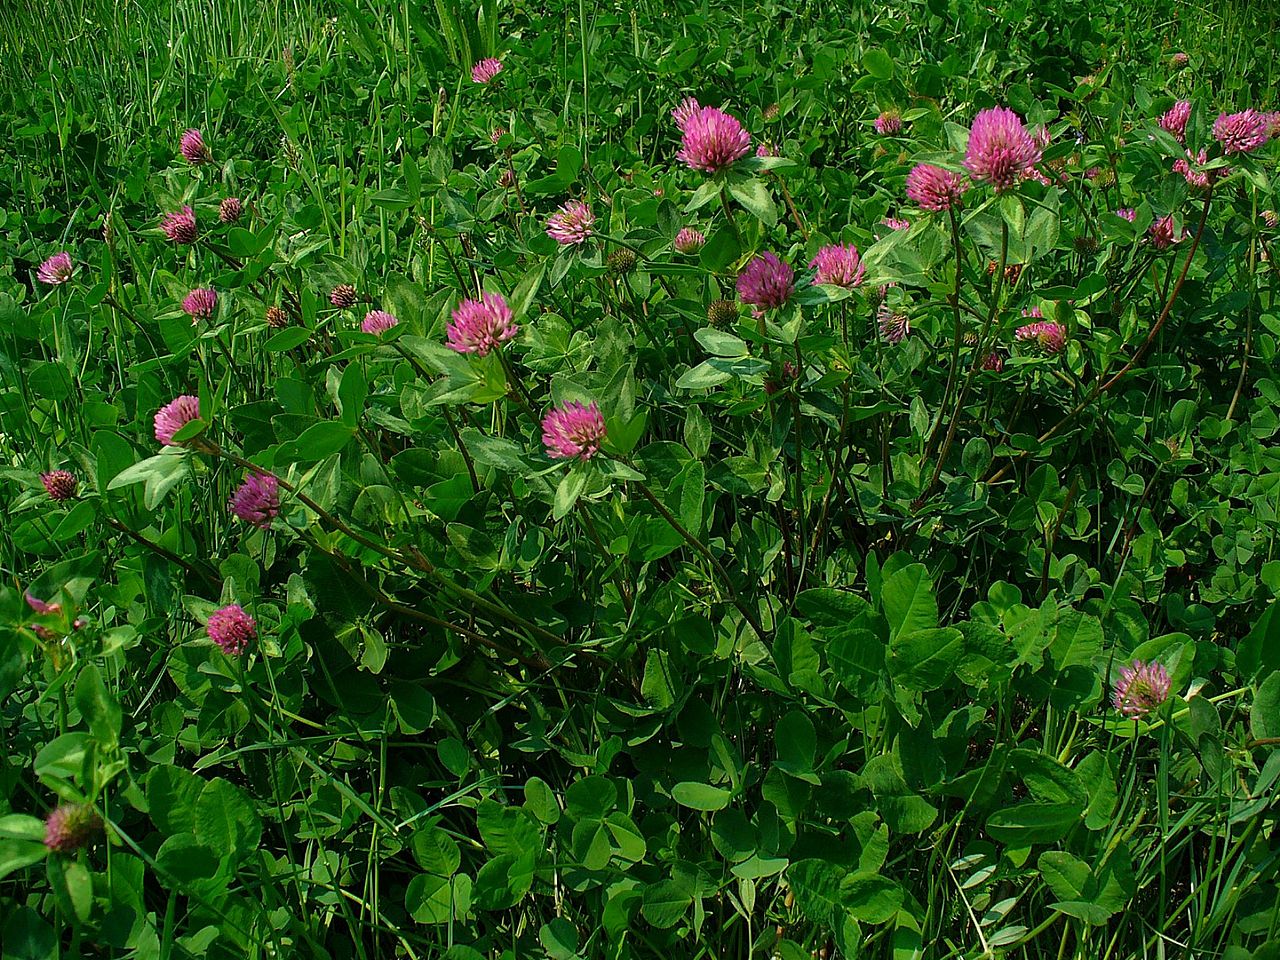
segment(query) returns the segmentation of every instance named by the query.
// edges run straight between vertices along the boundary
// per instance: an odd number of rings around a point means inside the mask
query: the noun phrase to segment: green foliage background
[[[913,1],[894,5],[279,2],[72,3],[0,10],[0,434],[5,502],[0,600],[0,914],[3,957],[701,957],[1280,957],[1280,661],[1275,259],[1276,147],[1241,161],[1208,201],[1188,190],[1153,122],[1176,98],[1196,100],[1189,139],[1206,145],[1218,111],[1277,107],[1277,13],[1260,4]],[[905,205],[901,182],[914,162],[953,156],[975,111],[996,102],[1049,127],[1069,181],[989,204],[973,190],[956,261],[948,222]],[[753,319],[714,329],[705,316],[752,252],[773,248],[801,270],[822,242],[856,242],[873,280],[849,297],[811,287],[763,338]],[[670,110],[686,95],[727,108],[790,162],[750,161],[722,195],[678,164]],[[510,298],[524,327],[510,363],[463,358],[440,347],[451,307],[481,284]],[[607,455],[587,469],[547,461],[534,414],[566,399],[598,400],[609,424]],[[979,372],[953,417],[950,373],[955,292],[1002,334],[1004,373]],[[1137,657],[1166,665],[1176,695],[1145,721],[1121,720],[1107,702],[1118,667]],[[272,532],[247,531],[224,508],[250,462],[298,486]],[[60,800],[92,802],[108,822],[104,839],[76,856],[46,855],[41,820]],[[230,456],[155,447],[151,416],[178,393],[200,393],[206,439]],[[604,249],[566,256],[542,232],[546,214],[579,195],[593,201]],[[260,640],[237,662],[211,646],[202,627],[211,609],[236,601],[256,617]],[[359,334],[326,294],[345,281],[402,320],[387,342]],[[1072,343],[1059,361],[1007,347],[1031,306],[1067,325]],[[894,352],[877,339],[872,289],[888,282],[914,333]],[[195,206],[206,236],[194,250],[166,244],[155,224],[183,202]],[[223,297],[216,321],[196,328],[178,306],[188,289],[208,283]],[[79,262],[74,283],[51,292],[34,281],[35,266],[61,248]],[[1140,238],[1169,212],[1196,237],[1157,255]],[[175,151],[186,126],[202,129],[216,163],[194,172]],[[79,475],[79,498],[52,505],[37,474],[59,466]],[[708,233],[700,257],[677,257],[670,242],[684,224]],[[493,88],[470,83],[469,64],[491,54],[505,61]],[[907,118],[902,137],[877,137],[870,121],[892,106]],[[244,198],[242,224],[215,224],[223,196]],[[640,262],[621,276],[604,255],[627,246]],[[26,590],[64,608],[40,618],[22,600]],[[987,277],[997,260],[1023,265],[1016,281]],[[262,318],[276,304],[294,321],[276,332]],[[886,214],[913,219],[905,235],[881,227]],[[1092,391],[1137,356],[1115,389]]]

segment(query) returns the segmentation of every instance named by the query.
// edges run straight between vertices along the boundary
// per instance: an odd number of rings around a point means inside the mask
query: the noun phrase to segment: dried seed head
[[[607,267],[611,274],[618,276],[624,275],[633,271],[637,263],[637,256],[632,250],[621,248],[611,252],[607,259]]]
[[[707,320],[710,325],[717,328],[729,326],[737,322],[739,314],[738,306],[735,300],[719,299],[709,304],[707,311]]]

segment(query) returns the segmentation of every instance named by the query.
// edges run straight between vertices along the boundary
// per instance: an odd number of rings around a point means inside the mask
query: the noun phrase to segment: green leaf
[[[726,224],[715,231],[710,237],[700,252],[700,261],[703,267],[714,273],[721,272],[741,256],[741,249],[737,236],[732,227]]]
[[[421,868],[428,873],[443,877],[452,876],[458,869],[461,862],[461,853],[456,841],[437,825],[416,829],[410,842],[410,847],[414,857]]]
[[[983,437],[973,437],[965,445],[962,456],[962,465],[965,472],[971,479],[978,480],[985,472],[992,462],[992,452],[990,443]]]
[[[0,940],[4,945],[3,960],[56,960],[60,955],[59,942],[52,928],[32,908],[23,906],[11,909],[0,933]]]
[[[343,423],[351,428],[355,428],[358,423],[369,391],[368,384],[359,363],[349,363],[343,371],[338,390],[338,405]],[[323,459],[322,455],[315,459]]]
[[[729,182],[728,192],[749,212],[764,224],[766,228],[772,228],[777,222],[778,216],[776,207],[764,182],[755,178],[742,181]]]
[[[156,861],[164,881],[175,882],[186,888],[193,883],[214,877],[219,871],[221,860],[217,853],[206,845],[199,843],[192,834],[178,834],[168,838],[160,847],[156,854]]]
[[[715,368],[710,361],[705,361],[681,375],[676,382],[675,387],[682,389],[708,389],[730,380],[732,376],[727,370]]]
[[[49,853],[42,840],[0,839],[0,880],[16,871],[43,860]]]
[[[196,839],[220,856],[238,860],[258,846],[262,832],[261,822],[247,795],[237,787],[220,777],[207,783],[196,802],[193,826]]]
[[[1072,803],[1042,803],[1028,802],[1014,805],[992,813],[987,819],[987,832],[995,839],[1015,847],[1025,847],[1040,843],[1051,843],[1063,838],[1080,819],[1080,807]]]
[[[546,782],[535,775],[527,781],[524,788],[525,798],[525,805],[542,823],[550,825],[555,823],[559,820],[561,812],[554,792]]]
[[[664,709],[671,707],[676,699],[671,676],[668,657],[662,651],[650,650],[647,655],[644,673],[641,685],[641,691],[646,701],[656,707]]]
[[[1280,602],[1272,599],[1239,645],[1237,655],[1237,664],[1245,679],[1257,680],[1275,670],[1280,670]]]
[[[1271,672],[1258,689],[1250,713],[1250,727],[1255,739],[1268,739],[1280,737],[1280,670]]]
[[[401,211],[413,205],[417,199],[401,188],[392,187],[370,194],[368,198],[373,205],[385,210],[393,212]]]
[[[585,469],[575,468],[565,474],[558,485],[554,494],[552,515],[555,520],[563,519],[572,509],[587,484],[588,473]]]
[[[301,327],[293,327],[278,332],[265,342],[262,349],[269,353],[279,353],[293,349],[307,342],[311,334],[311,330]]]
[[[706,489],[706,471],[701,461],[694,460],[687,464],[675,480],[675,486],[680,492],[679,517],[685,528],[697,534],[701,530],[703,519],[703,512]]]
[[[571,784],[566,790],[564,795],[565,809],[569,816],[575,820],[603,818],[617,804],[617,790],[613,783],[604,777],[592,775],[582,778]]]
[[[1066,851],[1046,851],[1038,858],[1037,865],[1046,883],[1055,896],[1061,900],[1077,900],[1081,899],[1092,877],[1089,866]]]
[[[1049,654],[1055,666],[1059,671],[1075,665],[1089,666],[1102,654],[1103,634],[1101,624],[1097,619],[1074,610],[1066,609],[1059,612],[1054,637],[1049,648]]]
[[[895,63],[888,53],[881,48],[870,48],[863,56],[862,64],[865,70],[873,77],[878,80],[889,80],[895,73]]]
[[[604,822],[614,842],[616,855],[633,862],[642,862],[647,851],[647,845],[643,834],[630,818],[620,811],[607,815]]]
[[[1011,240],[1015,238],[1021,240],[1025,231],[1026,221],[1025,209],[1019,197],[1013,191],[1002,195],[999,201],[1001,215],[1009,228]]]
[[[540,263],[527,272],[513,291],[509,303],[514,320],[518,321],[522,319],[529,309],[540,288],[546,272],[546,263]]]
[[[234,226],[228,231],[227,238],[228,249],[232,256],[245,260],[252,259],[265,250],[272,243],[278,223],[271,223],[256,234],[240,226]]]
[[[893,635],[934,628],[938,626],[938,609],[933,590],[933,585],[924,566],[915,562],[897,571],[882,584],[881,601]]]
[[[695,331],[694,338],[713,356],[729,358],[746,357],[750,351],[746,342],[734,334],[711,327],[705,327]]]
[[[675,926],[685,914],[694,901],[686,885],[678,880],[668,879],[656,882],[645,887],[641,911],[645,919],[654,926],[663,929]]]
[[[119,704],[106,688],[99,669],[95,663],[90,662],[82,668],[76,686],[75,695],[76,705],[87,722],[94,737],[103,745],[113,745],[117,742],[121,727],[121,709]]]
[[[123,470],[107,484],[109,490],[145,481],[144,501],[149,509],[156,509],[171,489],[188,477],[189,473],[186,451],[173,448],[169,451],[149,458]]]
[[[707,812],[723,810],[728,804],[732,795],[730,791],[707,784],[689,781],[675,784],[671,791],[673,799],[681,805],[695,810]]]
[[[461,435],[463,443],[469,451],[477,464],[494,467],[509,472],[524,474],[528,471],[523,448],[509,440],[484,434],[473,428],[466,428]]]
[[[816,732],[812,721],[802,710],[792,709],[776,723],[774,734],[775,745],[778,757],[775,766],[792,775],[800,775],[809,773],[813,770],[817,747]]]
[[[416,922],[424,924],[443,924],[449,922],[454,913],[454,882],[448,877],[429,874],[419,874],[410,879],[405,891],[405,908]]]
[[[796,896],[796,901],[804,915],[814,922],[829,927],[834,926],[838,917],[842,915],[845,908],[840,886],[847,875],[847,870],[838,864],[818,859],[805,859],[793,863],[787,870],[787,878]]]
[[[52,777],[67,779],[78,776],[82,771],[85,754],[90,742],[90,735],[80,732],[74,732],[61,735],[39,750],[34,758],[34,770],[39,777]]]
[[[175,445],[184,443],[201,435],[207,430],[208,424],[200,418],[196,418],[182,426],[173,436],[173,441]]]
[[[11,814],[0,817],[0,839],[43,840],[45,833],[44,822],[36,817],[24,814]]]
[[[92,909],[93,897],[92,878],[86,866],[78,860],[72,860],[59,857],[50,857],[47,863],[47,873],[51,888],[63,912],[73,915],[81,924],[88,920]]]
[[[685,209],[684,213],[693,213],[705,206],[719,195],[719,184],[714,180],[707,179],[695,191]]]
[[[558,917],[541,926],[538,937],[551,960],[577,960],[577,952],[579,939],[578,932],[568,920]]]
[[[877,685],[886,662],[886,647],[880,637],[872,630],[865,627],[852,626],[846,629],[831,628],[835,633],[827,649],[827,660],[835,677],[849,692],[861,696]]]
[[[851,874],[840,882],[839,892],[843,906],[856,919],[869,923],[884,923],[896,914],[904,899],[904,892],[901,886],[888,878],[877,874]]]
[[[964,636],[957,628],[930,628],[896,633],[890,642],[888,657],[888,670],[895,681],[912,690],[927,691],[941,686],[952,676],[964,650]]]
[[[355,432],[354,428],[346,424],[332,421],[322,421],[309,427],[293,442],[290,452],[297,461],[308,462],[322,460],[340,451],[349,443]]]
[[[179,767],[168,765],[153,766],[147,780],[146,795],[151,817],[161,830],[172,835],[184,832],[189,829],[195,815],[196,802],[206,784],[205,780]]]

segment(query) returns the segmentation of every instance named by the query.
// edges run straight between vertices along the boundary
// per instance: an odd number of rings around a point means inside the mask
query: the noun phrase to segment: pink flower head
[[[682,145],[677,157],[691,169],[714,174],[728,167],[750,151],[751,141],[750,135],[736,118],[715,107],[702,107],[689,117],[681,128],[683,136]]]
[[[255,471],[250,473],[229,500],[228,509],[239,519],[261,529],[267,529],[280,510],[279,491],[279,480],[273,475]]]
[[[894,231],[909,230],[911,225],[910,221],[901,218],[891,217],[886,217],[880,222],[885,226]]]
[[[238,222],[243,214],[243,206],[240,198],[228,197],[221,202],[219,208],[219,218],[222,223],[227,224]]]
[[[606,435],[605,423],[597,405],[594,401],[586,406],[577,401],[549,411],[542,421],[543,441],[548,456],[554,459],[565,459],[576,458],[586,461],[597,453]]]
[[[190,292],[183,300],[181,305],[184,312],[191,316],[194,323],[202,319],[207,320],[212,318],[217,308],[218,296],[214,289],[198,288]]]
[[[1205,189],[1211,185],[1214,175],[1217,171],[1205,171],[1198,168],[1208,162],[1207,150],[1201,149],[1198,154],[1194,156],[1188,151],[1187,156],[1173,162],[1172,171],[1182,175],[1190,187],[1198,189]]]
[[[398,325],[398,318],[388,312],[380,310],[371,310],[366,315],[361,325],[361,330],[368,334],[379,335]]]
[[[989,182],[999,192],[1017,185],[1040,160],[1042,149],[1026,131],[1018,114],[1005,107],[994,107],[979,112],[973,123],[963,164],[975,180]]]
[[[452,313],[453,322],[447,326],[447,346],[459,353],[473,353],[482,357],[487,355],[491,350],[512,339],[518,334],[518,327],[513,320],[512,311],[502,296],[494,293],[484,293],[479,300],[464,299]]]
[[[763,141],[757,147],[755,153],[756,157],[776,157],[781,155],[775,145],[769,141]]]
[[[1280,228],[1280,214],[1276,210],[1268,209],[1261,212],[1261,217],[1266,226],[1272,229]]]
[[[1186,66],[1189,62],[1189,56],[1184,52],[1179,51],[1174,53],[1170,59],[1171,66],[1176,69],[1180,69]]]
[[[181,395],[160,409],[154,417],[154,431],[156,440],[164,445],[173,445],[174,435],[190,422],[199,417],[199,398],[191,395]]]
[[[471,71],[471,79],[478,84],[487,84],[495,78],[502,70],[503,66],[500,60],[496,58],[486,58],[476,62]]]
[[[1250,152],[1264,145],[1269,137],[1271,124],[1268,117],[1251,109],[1232,114],[1221,113],[1213,125],[1213,136],[1221,143],[1224,154],[1230,154]]]
[[[192,128],[185,131],[180,138],[180,151],[186,160],[193,165],[198,165],[213,161],[211,152],[203,140],[201,132],[197,129]]]
[[[24,595],[25,600],[32,610],[36,613],[42,615],[56,615],[62,612],[61,604],[57,602],[47,602],[36,597],[28,590]]]
[[[1022,310],[1022,315],[1024,318],[1039,319],[1043,319],[1043,313],[1041,308],[1038,304]]]
[[[68,471],[60,469],[42,473],[40,479],[50,498],[55,501],[61,502],[71,499],[75,496],[78,482],[74,474]]]
[[[790,265],[781,260],[770,251],[752,259],[739,276],[736,283],[737,291],[742,302],[761,308],[778,308],[785,304],[794,290],[794,272]]]
[[[1182,100],[1177,102],[1160,117],[1159,126],[1170,134],[1181,144],[1185,144],[1185,129],[1191,113],[1192,103],[1188,100]]]
[[[690,118],[702,108],[700,103],[694,97],[686,97],[672,110],[671,115],[676,124],[679,129],[683,130]]]
[[[903,125],[900,113],[895,109],[890,108],[879,114],[874,122],[874,128],[877,134],[884,136],[895,136],[902,131]]]
[[[982,369],[990,372],[999,373],[1003,371],[1004,367],[1004,361],[1000,353],[993,351],[986,355],[982,362]]]
[[[70,280],[74,268],[69,252],[63,251],[54,254],[44,261],[37,270],[36,277],[42,283],[49,285],[60,285]]]
[[[1153,222],[1148,229],[1149,238],[1156,249],[1165,249],[1180,241],[1181,237],[1176,233],[1172,213]]]
[[[900,344],[910,333],[910,327],[908,315],[902,312],[896,312],[883,301],[877,309],[877,321],[880,334],[889,344],[894,345]]]
[[[161,228],[170,241],[180,244],[193,244],[198,236],[197,224],[194,212],[190,206],[184,206],[180,212],[166,214],[161,224]]]
[[[1115,215],[1132,223],[1136,220],[1136,210],[1133,208],[1120,208],[1115,211]]]
[[[1112,702],[1115,709],[1126,716],[1136,719],[1145,716],[1165,702],[1170,694],[1171,680],[1165,667],[1157,662],[1144,663],[1137,660],[1121,668],[1119,677],[1115,682]]]
[[[691,227],[685,227],[680,230],[675,237],[673,245],[676,251],[682,254],[690,255],[698,253],[705,243],[705,235],[700,231]]]
[[[859,286],[865,277],[865,269],[856,246],[851,243],[841,245],[828,245],[821,248],[809,263],[809,267],[815,271],[813,282],[847,288]]]
[[[1055,355],[1061,352],[1065,346],[1066,338],[1066,331],[1060,324],[1050,321],[1039,321],[1018,328],[1015,332],[1015,339],[1020,342],[1032,345],[1045,355]]]
[[[968,188],[969,184],[963,176],[936,166],[924,163],[915,165],[906,178],[906,195],[923,209],[933,211],[945,211],[954,207]]]
[[[73,853],[88,844],[103,827],[103,821],[93,808],[86,804],[62,804],[49,814],[45,822],[44,844],[50,852],[65,854]]]
[[[255,620],[238,605],[234,604],[219,609],[211,614],[207,622],[207,633],[212,640],[227,656],[237,656],[243,653],[249,642],[257,637]]]
[[[595,219],[590,207],[585,201],[573,200],[566,203],[555,213],[548,218],[546,233],[562,245],[580,245],[586,242],[593,234]]]
[[[506,128],[499,126],[495,126],[491,131],[489,137],[491,144],[496,145],[500,142],[501,139],[507,132]]]

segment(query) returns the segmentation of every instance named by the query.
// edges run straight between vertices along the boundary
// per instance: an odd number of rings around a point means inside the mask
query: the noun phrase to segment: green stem
[[[660,501],[643,481],[633,481],[637,488],[670,526],[697,552],[710,564],[728,592],[733,603],[742,614],[760,639],[764,640],[766,636],[758,615],[743,599],[734,585],[728,573],[718,560],[703,543],[683,526]]]
[[[981,365],[988,334],[998,314],[1008,253],[1009,230],[1007,221],[1002,219],[1001,253],[988,317],[978,339],[978,347],[966,378],[958,394],[947,432],[932,475],[920,495],[921,500],[928,496],[938,481],[952,445],[965,400],[974,378]]]
[[[963,273],[962,252],[958,220],[954,209],[949,209],[949,213],[956,272],[952,301],[954,320],[952,355],[940,410],[944,411],[947,407],[957,379],[962,339],[962,318],[960,300]],[[922,461],[927,461],[933,452],[935,442],[942,425],[942,417],[940,416],[926,443]]]

